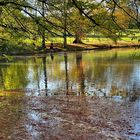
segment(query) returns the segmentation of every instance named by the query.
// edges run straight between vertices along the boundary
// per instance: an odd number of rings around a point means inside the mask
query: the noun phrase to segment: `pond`
[[[140,125],[139,120],[140,100],[139,96],[140,92],[140,50],[128,49],[115,49],[111,50],[100,51],[64,52],[54,54],[52,53],[38,56],[26,56],[24,57],[20,56],[16,57],[10,62],[1,62],[0,65],[0,126],[4,129],[0,131],[1,139],[21,139],[24,137],[27,139],[67,139],[66,135],[70,135],[69,130],[72,134],[69,139],[92,139],[96,137],[99,139],[109,139],[122,138],[140,139]],[[92,122],[94,125],[90,126]],[[92,109],[96,107],[96,110]]]
[[[0,63],[0,91],[25,91],[29,95],[31,94],[35,96],[64,95],[70,94],[79,95],[86,95],[109,96],[119,96],[124,97],[129,96],[133,94],[137,94],[140,89],[140,58],[138,61],[138,55],[140,55],[136,50],[125,50],[121,50],[103,51],[94,51],[80,52],[68,53],[48,54],[45,56],[39,57],[41,56],[31,57],[23,57],[16,58],[14,62]]]

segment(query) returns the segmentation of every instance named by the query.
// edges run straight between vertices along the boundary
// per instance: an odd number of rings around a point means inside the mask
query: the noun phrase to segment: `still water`
[[[123,97],[130,96],[134,96],[139,93],[140,87],[140,52],[137,50],[128,50],[118,49],[120,50],[96,51],[91,51],[68,53],[48,54],[44,56],[22,57],[18,57],[12,62],[0,63],[0,91],[14,91],[16,92],[25,91],[27,95],[39,96],[60,95],[84,95],[111,96],[119,96]]]
[[[35,56],[17,57],[13,58],[13,61],[7,62],[0,62],[0,139],[22,140],[20,139],[35,140],[65,139],[87,140],[102,139],[106,140],[110,139],[114,140],[118,139],[129,140],[127,139],[140,140],[140,100],[139,96],[140,86],[140,50],[128,49],[130,50],[119,49],[115,50],[97,51],[91,51],[48,54],[41,56]],[[54,95],[62,95],[60,96],[52,96]]]

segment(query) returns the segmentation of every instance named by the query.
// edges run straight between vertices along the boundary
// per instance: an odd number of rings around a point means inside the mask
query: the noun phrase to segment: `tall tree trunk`
[[[47,48],[45,46],[45,29],[42,29],[42,49],[43,49]],[[42,3],[42,17],[45,18],[45,4],[43,0]]]
[[[64,47],[64,49],[67,45],[67,35],[66,34],[67,30],[66,32],[67,28],[67,0],[64,0],[64,34],[63,32],[64,36],[63,35],[64,39],[64,45],[63,43]]]
[[[43,29],[42,34],[42,49],[43,49],[47,48],[45,46],[45,31]]]

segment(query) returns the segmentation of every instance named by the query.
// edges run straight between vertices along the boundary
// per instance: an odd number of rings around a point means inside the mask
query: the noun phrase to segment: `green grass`
[[[8,40],[1,44],[0,43],[1,47],[0,51],[3,52],[7,52],[7,50],[13,52],[20,52],[27,50],[32,51],[38,49],[41,45],[42,41],[41,38],[34,40],[28,38],[22,37],[13,38],[9,38],[9,34],[4,34],[4,36],[0,36],[2,39],[2,37]],[[124,37],[125,33],[121,33],[123,34],[123,37],[119,40],[116,42],[119,44],[115,44],[115,42],[109,38],[103,37],[103,36],[99,34],[97,34],[101,36],[97,37],[90,37],[84,38],[82,39],[83,43],[87,44],[98,45],[119,45],[124,44],[128,45],[137,44],[140,42],[138,41],[140,38],[140,31],[136,29],[132,29],[134,30],[128,30],[135,34],[134,38],[132,40],[132,34],[128,35],[129,36]],[[48,40],[46,37],[46,44],[55,43],[53,44],[58,43],[63,44],[63,38],[61,37],[50,37]],[[68,44],[72,44],[74,40],[74,37],[67,37],[67,42]],[[93,35],[93,32],[92,34],[89,35]],[[36,45],[37,47],[35,47]]]
[[[82,39],[83,43],[88,44],[110,44],[111,45],[115,43],[114,41],[109,38],[99,37],[101,38],[93,38],[89,37],[91,38],[84,38]],[[128,37],[125,37],[121,38],[119,41],[118,39],[118,43],[138,43],[138,39],[137,38],[132,40],[132,39]],[[46,40],[46,43],[63,43],[63,38],[57,37],[55,38],[50,39],[52,40]],[[70,44],[72,44],[74,40],[74,37],[68,37],[67,39],[67,43]]]

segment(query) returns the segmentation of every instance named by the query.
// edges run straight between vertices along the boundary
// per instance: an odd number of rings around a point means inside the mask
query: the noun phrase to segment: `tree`
[[[86,36],[87,32],[89,34],[92,30],[91,24],[86,18],[82,16],[80,12],[76,9],[73,9],[69,16],[68,27],[69,30],[73,35],[74,33],[75,39],[73,42],[74,43],[83,43],[82,40],[82,38]]]
[[[89,0],[83,1],[84,0],[79,1],[75,0],[72,0],[72,2],[82,15],[92,22],[92,23],[94,30],[95,30],[101,33],[106,36],[115,40],[118,38],[119,38],[118,32],[122,31],[126,31],[127,33],[126,29],[128,29],[128,25],[127,27],[126,24],[128,20],[132,20],[136,22],[137,23],[137,27],[140,28],[139,13],[138,6],[139,8],[139,2],[136,3],[136,1],[127,1],[129,0],[124,1],[108,0],[110,1],[103,0],[99,2],[100,1],[93,1]],[[121,12],[121,16],[125,17],[123,20],[123,22],[121,21],[117,14],[118,11]],[[135,8],[130,7],[130,6],[132,2],[135,3]],[[102,10],[101,14],[99,9],[102,9],[101,12]],[[87,4],[89,5],[91,6],[87,6]],[[138,10],[133,10],[136,9]]]
[[[64,46],[66,46],[67,42],[66,38],[68,34],[74,35],[75,37],[74,43],[82,43],[82,38],[88,34],[93,30],[99,33],[116,41],[120,37],[122,32],[130,33],[127,29],[131,26],[138,27],[136,28],[140,29],[140,9],[139,11],[140,3],[138,0],[118,0],[120,1],[114,0],[72,0],[52,0],[54,1],[46,0],[15,0],[17,1],[11,0],[0,0],[0,28],[1,32],[4,32],[10,36],[15,36],[20,33],[22,35],[34,38],[38,35],[42,40],[42,48],[45,48],[45,41],[48,36],[60,37],[64,37]]]

